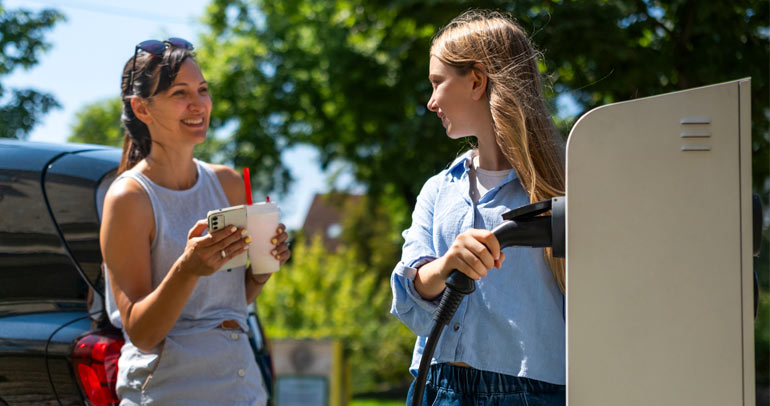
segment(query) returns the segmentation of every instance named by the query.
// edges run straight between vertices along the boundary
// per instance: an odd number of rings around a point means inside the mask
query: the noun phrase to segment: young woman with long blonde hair
[[[394,299],[391,311],[418,335],[410,370],[415,375],[433,322],[432,317],[451,271],[457,269],[475,280],[477,292],[465,298],[438,343],[429,369],[423,405],[488,404],[525,405],[564,405],[565,363],[564,262],[553,258],[550,250],[520,247],[501,249],[490,229],[502,222],[501,214],[514,208],[564,194],[564,146],[544,101],[536,51],[523,30],[508,15],[489,11],[471,11],[461,14],[436,34],[431,45],[429,78],[434,89],[427,108],[438,115],[450,138],[475,137],[478,147],[460,156],[446,169],[429,179],[418,196],[411,227],[405,231],[402,258],[395,268],[391,280]],[[411,405],[411,388],[406,402]]]

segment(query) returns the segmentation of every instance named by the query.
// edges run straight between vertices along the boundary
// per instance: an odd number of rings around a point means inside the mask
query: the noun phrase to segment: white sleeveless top
[[[223,320],[236,320],[244,331],[248,331],[245,289],[245,267],[239,267],[200,278],[175,324],[162,344],[148,354],[133,346],[124,330],[125,343],[120,356],[117,389],[122,405],[176,404],[191,405],[230,404],[244,405],[263,404],[266,400],[262,379],[246,334],[216,328]],[[231,206],[214,171],[208,164],[195,160],[199,176],[194,186],[185,190],[173,190],[160,186],[136,170],[124,171],[113,183],[124,182],[130,178],[140,184],[150,198],[155,222],[155,237],[151,246],[151,272],[153,290],[159,285],[175,262],[182,254],[186,245],[188,232],[198,220],[205,219],[208,211]],[[113,325],[124,329],[107,276],[106,281],[106,310]]]

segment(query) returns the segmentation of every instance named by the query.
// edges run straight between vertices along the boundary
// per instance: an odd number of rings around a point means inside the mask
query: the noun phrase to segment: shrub
[[[335,253],[325,251],[319,237],[315,238],[311,245],[306,245],[304,237],[300,236],[292,246],[292,261],[272,277],[258,299],[260,313],[269,338],[329,338],[342,340],[346,357],[352,364],[352,390],[354,394],[369,391],[383,390],[390,386],[401,385],[411,379],[408,370],[414,336],[401,322],[389,314],[391,295],[388,279],[371,270],[356,257],[355,250],[343,247]]]

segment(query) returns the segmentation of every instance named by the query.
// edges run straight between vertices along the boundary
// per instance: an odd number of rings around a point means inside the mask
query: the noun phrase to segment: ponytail
[[[148,156],[151,150],[152,140],[149,130],[145,124],[135,116],[130,104],[131,98],[124,98],[123,103],[123,111],[121,115],[121,119],[124,129],[125,127],[123,146],[123,151],[118,171],[119,174],[133,167],[144,158]]]

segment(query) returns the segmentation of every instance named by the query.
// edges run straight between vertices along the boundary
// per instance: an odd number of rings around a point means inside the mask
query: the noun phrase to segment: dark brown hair
[[[169,88],[173,82],[183,62],[189,58],[194,60],[193,51],[184,48],[169,46],[160,56],[140,50],[136,57],[136,65],[133,73],[134,79],[130,89],[128,89],[135,57],[130,58],[124,66],[121,84],[121,96],[123,104],[121,120],[125,130],[124,134],[123,151],[118,173],[130,169],[150,153],[152,146],[152,138],[147,126],[137,118],[131,106],[131,99],[137,97],[148,100]]]

